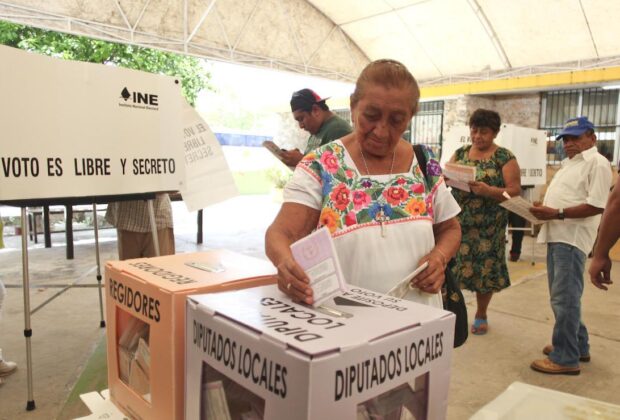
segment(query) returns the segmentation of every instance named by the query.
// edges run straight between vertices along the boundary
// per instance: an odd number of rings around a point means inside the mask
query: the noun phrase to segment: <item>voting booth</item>
[[[530,203],[539,200],[537,196],[539,189],[535,187],[547,185],[547,139],[545,131],[508,124],[502,124],[495,140],[496,144],[510,150],[515,156],[520,168],[520,178],[522,189],[522,196]],[[451,128],[443,137],[441,163],[444,167],[458,148],[471,144],[470,131],[469,127],[464,125],[458,125]],[[534,224],[529,227],[517,227],[509,226],[508,231],[518,230],[527,231],[534,235],[535,231]],[[534,241],[531,252],[531,264],[534,265]]]
[[[227,293],[189,296],[187,304],[186,335],[186,419],[351,419],[395,418],[400,419],[431,419],[446,418],[455,315],[449,312],[355,287],[341,293],[317,308],[294,303],[273,285]]]
[[[509,124],[503,124],[494,142],[498,145],[507,148],[514,154],[521,169],[521,185],[546,185],[546,171],[547,143],[545,131]],[[469,126],[463,125],[458,125],[453,127],[443,135],[441,162],[442,166],[449,161],[457,149],[471,143]]]
[[[234,196],[236,189],[219,144],[207,125],[182,97],[180,82],[173,77],[99,64],[61,60],[0,45],[0,93],[4,99],[0,104],[0,124],[3,141],[0,163],[0,204],[21,207],[25,328],[28,381],[28,411],[35,408],[32,378],[31,338],[27,232],[26,207],[33,206],[92,204],[96,215],[96,204],[133,199],[152,199],[157,192],[181,191],[191,211]],[[95,240],[97,252],[97,280],[101,282],[96,223]],[[101,314],[104,327],[101,288],[98,288]]]
[[[182,134],[181,110],[184,99],[181,95],[179,82],[172,77],[96,64],[59,60],[7,47],[0,47],[0,61],[11,65],[3,66],[0,91],[6,100],[0,102],[0,114],[2,118],[3,143],[0,197],[2,201],[34,199],[56,199],[66,197],[84,197],[180,190],[184,177],[183,155],[177,141]]]

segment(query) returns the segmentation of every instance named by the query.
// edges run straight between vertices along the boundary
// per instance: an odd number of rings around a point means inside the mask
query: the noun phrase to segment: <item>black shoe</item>
[[[519,260],[520,256],[520,253],[518,253],[510,252],[510,256],[509,258],[511,262],[515,262]]]

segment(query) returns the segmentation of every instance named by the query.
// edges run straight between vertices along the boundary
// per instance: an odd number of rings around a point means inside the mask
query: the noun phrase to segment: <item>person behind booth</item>
[[[9,361],[3,359],[2,349],[0,347],[0,385],[2,385],[4,381],[3,378],[15,372],[17,368],[17,364],[15,362]],[[1,319],[3,303],[6,293],[6,289],[1,279],[0,280],[0,317]],[[0,249],[4,248],[4,244],[2,240],[2,232],[3,226],[2,221],[0,215]]]
[[[105,219],[117,229],[118,243],[118,254],[120,260],[149,257],[155,256],[155,251],[148,209],[148,204],[146,200],[131,200],[127,201],[108,203]],[[157,194],[153,202],[153,206],[157,231],[160,256],[175,254],[175,248],[171,202],[168,193]]]
[[[402,135],[417,110],[420,92],[416,81],[403,64],[393,60],[378,60],[367,65],[358,78],[350,104],[355,129],[351,134],[322,146],[305,156],[295,170],[292,179],[285,188],[283,206],[266,233],[266,254],[278,269],[278,288],[298,302],[313,303],[313,291],[306,274],[293,258],[290,245],[318,228],[327,227],[331,233],[347,283],[382,293],[387,292],[426,260],[430,265],[410,282],[423,293],[408,293],[407,298],[442,307],[441,288],[447,263],[459,247],[461,233],[456,217],[460,209],[446,187],[439,164],[430,150],[426,148],[428,185],[415,157],[412,145],[403,139]]]
[[[524,235],[524,231],[519,229],[525,228],[526,220],[520,216],[515,213],[509,212],[509,225],[515,229],[511,231],[512,242],[510,251],[509,256],[510,261],[515,262],[519,260],[521,252],[522,246],[522,242]]]
[[[556,140],[562,140],[567,157],[561,163],[561,167],[551,181],[545,195],[543,203],[536,202],[529,211],[540,219],[545,220],[538,237],[538,243],[547,243],[547,271],[551,305],[555,318],[551,344],[544,347],[542,351],[548,358],[534,360],[530,365],[533,370],[544,373],[576,375],[580,373],[579,361],[586,362],[590,360],[588,331],[581,318],[581,298],[584,286],[584,273],[586,258],[594,245],[601,216],[607,201],[612,178],[609,161],[597,152],[594,125],[584,116],[568,120]]]
[[[498,204],[505,199],[504,192],[512,197],[520,194],[520,170],[516,159],[511,151],[494,143],[501,126],[501,119],[498,113],[492,110],[476,109],[469,119],[471,143],[456,150],[450,161],[458,164],[476,167],[476,181],[470,184],[470,192],[453,188],[452,193],[462,210],[458,217],[463,233],[462,243],[456,256],[456,263],[452,270],[461,287],[476,292],[477,309],[471,331],[475,335],[487,334],[488,329],[487,310],[493,294],[509,286],[510,282],[505,255],[505,235],[509,212]]]
[[[291,110],[295,119],[298,123],[300,128],[310,133],[305,150],[303,154],[297,149],[285,151],[281,155],[283,163],[291,167],[295,167],[301,160],[303,156],[318,147],[351,133],[352,129],[348,122],[331,112],[326,102],[327,98],[320,98],[314,91],[306,88],[293,93],[290,102]]]
[[[0,347],[0,385],[4,384],[4,378],[10,375],[15,372],[17,368],[17,363],[3,359],[2,349]],[[6,290],[4,284],[0,278],[0,318],[1,318],[3,302],[6,294]]]
[[[3,234],[4,226],[1,215],[0,216],[0,249],[4,248],[4,243]]]
[[[610,196],[605,210],[602,216],[599,232],[594,249],[592,260],[590,264],[589,273],[591,282],[598,288],[602,290],[608,290],[608,286],[612,284],[611,275],[611,271],[612,263],[609,254],[611,249],[620,237],[620,183],[617,182]]]

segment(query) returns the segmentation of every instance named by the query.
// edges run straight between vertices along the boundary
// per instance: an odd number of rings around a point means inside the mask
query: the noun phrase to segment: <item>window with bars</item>
[[[596,144],[599,152],[611,161],[616,161],[618,152],[618,142],[620,130],[620,123],[618,119],[619,90],[605,90],[598,88],[593,89],[556,91],[544,93],[542,97],[540,127],[548,132],[547,159],[549,164],[557,164],[566,157],[561,140],[556,142],[555,137],[561,130],[566,120],[579,116],[587,116],[596,127],[595,131],[597,138]]]
[[[408,141],[415,144],[424,144],[430,147],[438,158],[440,157],[442,142],[442,136],[444,101],[420,102],[418,112],[413,118],[403,136]],[[349,109],[332,109],[332,112],[347,121],[351,122],[351,115]]]
[[[331,110],[334,114],[343,119],[351,124],[352,122],[351,117],[351,113],[349,109],[344,108],[342,109],[333,109]]]
[[[442,139],[443,116],[444,110],[444,101],[429,101],[419,103],[419,110],[412,120],[408,129],[404,134],[404,138],[414,144],[424,144],[430,147],[433,151],[435,155],[439,158],[441,153]]]

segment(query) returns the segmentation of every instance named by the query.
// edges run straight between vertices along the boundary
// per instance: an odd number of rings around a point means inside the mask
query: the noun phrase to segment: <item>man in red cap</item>
[[[529,211],[540,219],[544,220],[537,242],[547,244],[547,270],[551,305],[555,318],[551,344],[542,349],[547,358],[533,361],[530,367],[536,371],[551,374],[561,374],[576,375],[580,373],[580,362],[590,362],[588,331],[581,318],[581,298],[584,287],[584,272],[586,259],[594,244],[601,216],[606,205],[612,176],[610,162],[597,151],[594,125],[585,117],[569,119],[556,139],[562,141],[567,158],[562,161],[560,170],[556,173],[548,187],[543,204],[537,203]]]
[[[329,98],[320,98],[315,92],[310,89],[303,89],[293,93],[290,103],[292,113],[300,128],[306,130],[311,134],[308,140],[304,153],[296,149],[292,150],[284,151],[281,156],[284,163],[289,166],[294,167],[302,158],[306,154],[320,146],[342,137],[352,131],[350,124],[330,111],[325,101]]]

